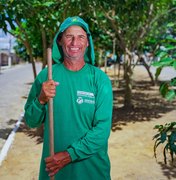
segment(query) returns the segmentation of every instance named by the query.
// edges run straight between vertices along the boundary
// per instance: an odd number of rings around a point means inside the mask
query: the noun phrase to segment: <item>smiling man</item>
[[[84,59],[84,54],[85,50],[88,46],[88,40],[86,32],[79,26],[69,26],[71,27],[67,28],[63,34],[61,41],[59,43],[60,46],[62,46],[62,49],[64,53],[64,60],[68,59],[70,61],[69,59],[74,60],[81,61],[81,63]]]
[[[51,176],[55,175],[55,180],[110,180],[110,164],[108,154],[108,140],[111,128],[112,110],[112,90],[111,83],[107,75],[98,68],[93,66],[95,61],[94,50],[91,34],[87,23],[79,17],[68,17],[61,25],[59,31],[56,35],[53,43],[52,56],[55,63],[52,67],[53,71],[53,80],[47,81],[47,69],[42,70],[35,80],[28,97],[25,107],[25,119],[27,124],[31,127],[37,127],[44,124],[44,137],[43,150],[41,162],[39,180],[47,180]],[[48,111],[48,107],[47,103],[50,98],[53,98],[54,114],[54,156],[49,156],[49,132]]]

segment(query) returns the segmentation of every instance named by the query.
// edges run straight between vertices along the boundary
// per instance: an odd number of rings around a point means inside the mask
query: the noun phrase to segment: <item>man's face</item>
[[[65,30],[59,43],[60,46],[61,44],[64,54],[64,58],[71,60],[84,60],[84,54],[87,47],[89,45],[87,35],[85,31],[79,26],[71,26]]]

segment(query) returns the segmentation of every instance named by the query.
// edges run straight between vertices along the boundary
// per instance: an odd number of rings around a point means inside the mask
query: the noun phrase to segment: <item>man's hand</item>
[[[46,104],[49,100],[49,99],[54,97],[56,93],[56,87],[59,83],[52,80],[47,80],[49,81],[44,82],[42,85],[41,91],[38,99],[41,105],[42,104]]]
[[[60,152],[55,154],[55,155],[48,157],[45,159],[46,167],[46,171],[50,172],[49,173],[49,176],[54,176],[58,171],[71,162],[71,158],[68,152],[66,151],[62,152]]]

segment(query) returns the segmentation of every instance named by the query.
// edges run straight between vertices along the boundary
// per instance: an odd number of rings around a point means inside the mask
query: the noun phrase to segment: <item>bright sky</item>
[[[8,49],[10,46],[10,39],[12,44],[11,45],[12,47],[14,44],[15,38],[9,34],[5,35],[5,34],[2,30],[1,28],[0,31],[0,49]]]

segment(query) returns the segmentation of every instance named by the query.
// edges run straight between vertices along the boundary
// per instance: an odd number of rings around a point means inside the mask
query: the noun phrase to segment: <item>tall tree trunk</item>
[[[36,70],[36,68],[33,56],[32,52],[32,48],[30,46],[28,42],[25,42],[24,44],[29,54],[30,60],[30,61],[32,64],[32,66],[34,78],[35,79],[37,75]]]
[[[145,61],[142,57],[141,60],[143,64],[146,69],[151,80],[152,85],[155,86],[155,80],[151,72],[150,71],[150,67]]]
[[[43,60],[42,69],[46,67],[45,66],[47,65],[47,45],[46,34],[45,30],[41,27],[42,34],[42,38],[43,52]]]
[[[31,61],[33,73],[34,79],[35,80],[37,75],[35,62],[34,59],[32,52],[32,50],[30,47],[29,51],[30,63]]]
[[[125,88],[124,103],[124,107],[127,108],[131,108],[133,107],[132,100],[132,79],[133,71],[132,71],[129,57],[125,56],[124,71]]]

